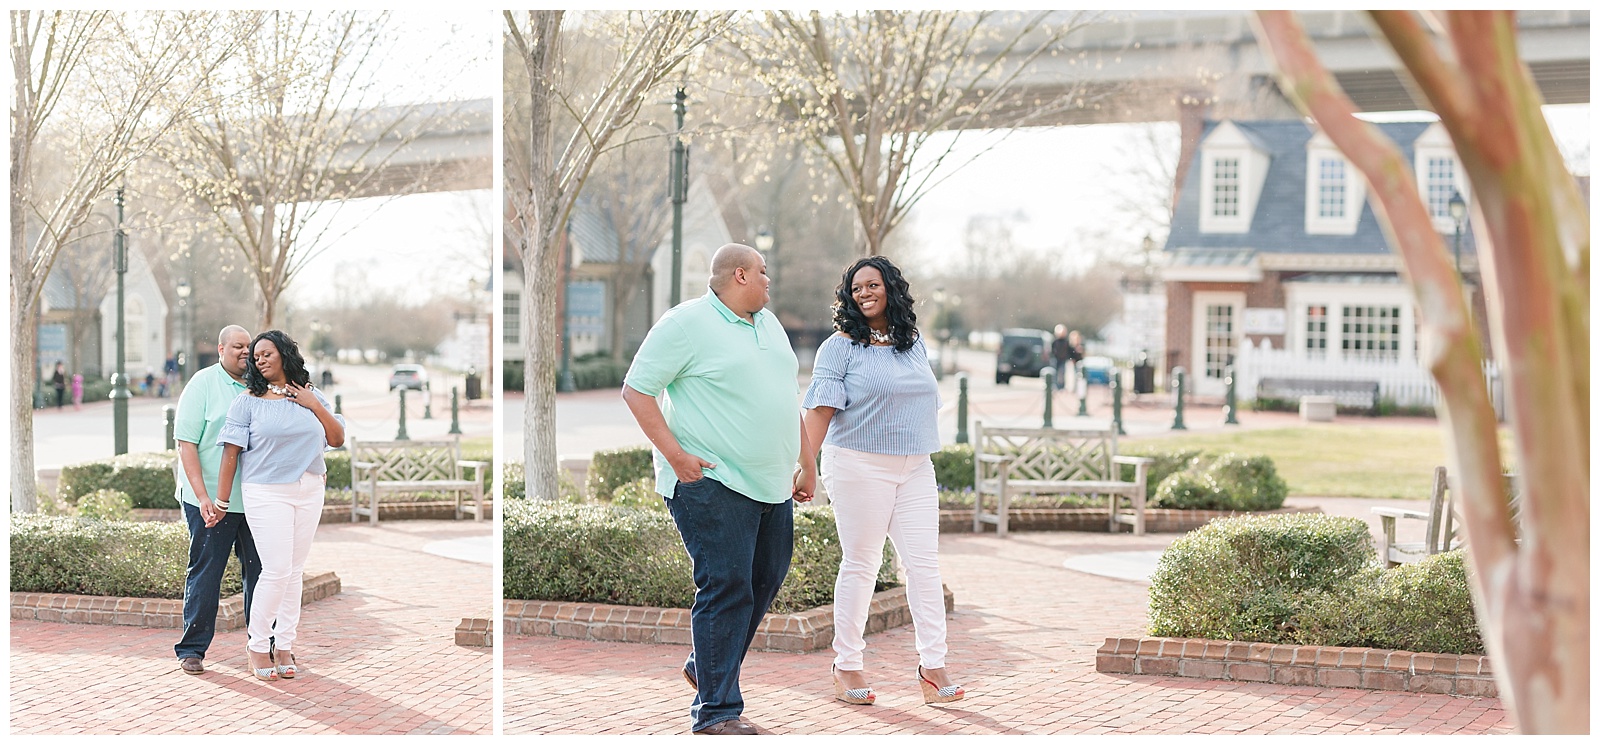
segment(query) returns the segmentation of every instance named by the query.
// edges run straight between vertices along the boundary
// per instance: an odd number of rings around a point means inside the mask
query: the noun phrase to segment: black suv
[[[1013,328],[1003,330],[996,364],[995,379],[997,384],[1008,384],[1011,376],[1039,377],[1042,369],[1050,366],[1049,351],[1052,338],[1050,333],[1038,329]]]

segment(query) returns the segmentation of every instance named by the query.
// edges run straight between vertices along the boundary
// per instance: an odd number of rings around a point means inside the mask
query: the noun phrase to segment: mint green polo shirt
[[[717,466],[704,472],[732,490],[760,502],[777,504],[791,498],[793,471],[798,460],[800,416],[797,360],[779,320],[765,308],[754,315],[754,324],[737,315],[710,292],[672,308],[652,327],[634,358],[624,381],[631,388],[657,398],[669,428],[685,451]],[[660,451],[654,451],[657,493],[670,498],[677,483],[676,474]]]
[[[174,423],[174,439],[197,444],[203,482],[211,499],[216,500],[223,449],[218,446],[218,437],[221,433],[233,400],[247,389],[234,379],[217,363],[198,371],[185,386],[179,400]],[[177,487],[175,497],[181,502],[198,506],[198,501],[184,473],[180,457],[175,472]],[[244,512],[240,477],[236,472],[227,512],[240,513]]]

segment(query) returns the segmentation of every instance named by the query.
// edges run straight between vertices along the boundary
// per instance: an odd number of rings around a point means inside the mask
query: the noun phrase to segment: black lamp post
[[[570,370],[570,359],[571,355],[570,344],[571,327],[570,318],[570,299],[573,252],[571,241],[571,224],[569,220],[565,231],[563,281],[561,296],[562,300],[561,365],[557,388],[558,392],[571,392],[575,390],[575,381]],[[679,270],[676,257],[674,261],[674,275]]]
[[[675,92],[673,108],[676,119],[676,132],[672,151],[671,198],[673,209],[671,280],[669,307],[676,307],[681,301],[683,206],[687,199],[688,177],[687,147],[681,138],[686,110],[686,91],[680,86]]]
[[[112,377],[112,390],[109,396],[113,403],[114,437],[114,455],[121,455],[128,452],[128,401],[130,397],[125,369],[125,276],[127,269],[127,256],[126,239],[123,223],[124,189],[118,186],[115,197],[117,216],[114,237],[114,267],[117,277],[116,356],[116,370]]]
[[[776,244],[774,235],[768,228],[762,227],[754,238],[755,247],[767,262],[769,273],[772,277],[772,284],[781,288],[781,284],[778,280],[778,262],[775,250]]]
[[[1459,191],[1453,191],[1448,204],[1449,214],[1453,218],[1455,227],[1454,244],[1455,263],[1459,278],[1464,281],[1461,265],[1461,247],[1462,227],[1466,212],[1466,204]]]
[[[189,312],[188,300],[192,292],[192,288],[186,279],[180,279],[176,286],[176,292],[179,308],[180,336],[180,345],[175,352],[180,384],[186,382],[189,365],[189,352],[192,347],[192,340],[190,336]]]

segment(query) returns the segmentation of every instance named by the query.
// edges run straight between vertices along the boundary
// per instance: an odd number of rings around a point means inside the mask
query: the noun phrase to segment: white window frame
[[[1416,180],[1416,187],[1425,204],[1429,209],[1434,227],[1439,233],[1454,234],[1455,222],[1446,208],[1439,213],[1434,213],[1429,202],[1429,188],[1431,179],[1429,164],[1431,160],[1440,159],[1450,161],[1452,170],[1451,185],[1470,204],[1472,200],[1470,186],[1466,179],[1463,167],[1443,126],[1436,123],[1419,136],[1413,145],[1414,157],[1412,166]]]
[[[1269,160],[1267,154],[1257,150],[1240,130],[1230,122],[1225,121],[1213,129],[1201,146],[1198,162],[1201,172],[1201,198],[1199,226],[1202,233],[1245,233],[1249,231],[1265,180]],[[1238,159],[1238,210],[1236,215],[1215,216],[1216,200],[1215,168],[1220,160]]]
[[[1233,309],[1233,344],[1235,351],[1242,350],[1245,340],[1243,329],[1243,313],[1245,306],[1245,294],[1241,292],[1198,291],[1192,297],[1190,366],[1188,371],[1189,387],[1195,393],[1208,396],[1221,395],[1226,391],[1224,381],[1219,378],[1209,378],[1206,374],[1206,307],[1212,305],[1230,305]]]
[[[1345,307],[1391,306],[1399,308],[1398,322],[1400,329],[1396,363],[1417,363],[1419,354],[1417,317],[1409,289],[1400,284],[1296,283],[1285,283],[1285,299],[1292,319],[1285,342],[1297,360],[1345,363],[1342,325]],[[1308,307],[1325,306],[1327,310],[1326,355],[1322,361],[1309,356],[1306,346]]]
[[[1365,182],[1360,173],[1326,137],[1320,133],[1308,145],[1306,159],[1305,230],[1307,234],[1328,235],[1352,235],[1356,232],[1366,197]],[[1335,217],[1325,217],[1321,215],[1323,176],[1322,165],[1324,161],[1332,159],[1341,163],[1344,169],[1343,180],[1344,190],[1343,215]]]

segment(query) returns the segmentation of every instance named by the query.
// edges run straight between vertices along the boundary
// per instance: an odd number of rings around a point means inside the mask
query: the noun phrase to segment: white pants
[[[843,556],[834,591],[834,634],[835,666],[842,670],[863,670],[864,632],[886,535],[892,542],[906,575],[908,599],[921,666],[932,669],[943,668],[947,649],[945,609],[937,554],[939,527],[937,487],[930,458],[927,454],[907,456],[882,455],[826,445],[822,449],[822,479],[835,513]]]
[[[250,650],[262,653],[269,652],[269,639],[274,639],[279,651],[292,651],[300,618],[304,569],[321,516],[325,494],[325,476],[307,472],[298,481],[286,484],[243,483],[242,487],[246,508],[246,519],[260,556],[262,567],[255,589],[247,630]]]

